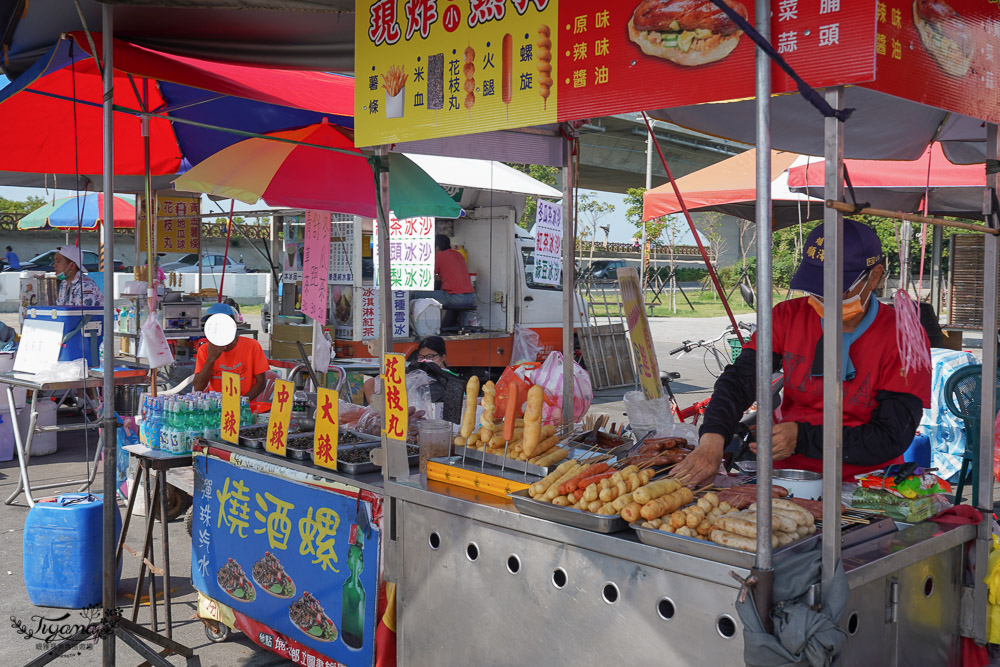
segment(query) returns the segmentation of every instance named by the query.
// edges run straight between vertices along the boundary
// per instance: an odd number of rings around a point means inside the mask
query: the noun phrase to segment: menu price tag
[[[408,433],[408,406],[405,379],[405,357],[401,354],[386,354],[384,361],[385,372],[382,377],[384,386],[385,404],[385,425],[383,431],[389,439],[405,441]]]
[[[563,230],[562,214],[563,210],[561,205],[539,199],[537,205],[535,226],[533,232],[535,236],[534,269],[533,281],[538,284],[561,285],[561,261]]]
[[[286,451],[288,429],[292,410],[294,386],[290,381],[276,380],[275,382],[265,448],[267,452],[284,456]]]
[[[241,408],[241,382],[239,374],[223,371],[222,376],[222,391],[221,436],[224,441],[237,444],[240,426]]]
[[[338,434],[339,428],[339,396],[337,391],[319,387],[317,397],[318,409],[316,415],[316,420],[314,440],[314,463],[319,466],[336,471],[337,465]]]

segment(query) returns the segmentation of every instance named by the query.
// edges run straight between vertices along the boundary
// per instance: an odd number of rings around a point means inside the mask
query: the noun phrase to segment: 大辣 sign
[[[986,0],[880,0],[877,4],[875,48],[878,76],[875,82],[865,86],[885,93],[990,122],[1000,122],[1000,5]]]
[[[668,107],[744,98],[754,96],[754,43],[728,20],[707,11],[704,24],[680,26],[666,3],[659,11],[642,11],[644,0],[413,0],[359,0],[356,15],[355,141],[359,146],[451,136]],[[773,43],[789,63],[814,87],[869,82],[875,78],[875,0],[771,0]],[[775,67],[772,82],[775,93],[796,90],[793,82]],[[753,0],[729,0],[729,4],[754,24]],[[650,81],[669,81],[669,85],[650,85]]]
[[[303,278],[301,312],[316,321],[325,323],[327,319],[327,303],[331,254],[330,251],[331,213],[322,211],[307,211],[305,215],[303,265]]]
[[[662,388],[657,361],[640,288],[638,273],[634,268],[625,267],[617,270],[623,305],[629,328],[629,333],[635,354],[640,383],[646,400],[662,397]]]
[[[155,233],[156,252],[173,252],[184,253],[199,252],[201,219],[187,216],[200,214],[200,198],[157,194],[156,235]],[[138,223],[141,248],[146,248],[146,232],[145,197],[139,197]]]
[[[532,232],[535,236],[534,269],[533,282],[541,284],[560,285],[563,230],[562,215],[562,206],[540,199],[537,202],[536,219]]]

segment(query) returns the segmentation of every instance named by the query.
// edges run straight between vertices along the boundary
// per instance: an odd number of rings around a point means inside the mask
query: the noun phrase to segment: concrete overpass
[[[641,117],[633,114],[596,118],[581,129],[580,186],[584,188],[623,193],[630,187],[645,187],[647,131]],[[668,123],[656,122],[654,129],[674,177],[678,178],[744,151],[750,147],[741,143],[723,140],[687,130]],[[666,175],[654,148],[652,176],[653,188],[666,182]]]

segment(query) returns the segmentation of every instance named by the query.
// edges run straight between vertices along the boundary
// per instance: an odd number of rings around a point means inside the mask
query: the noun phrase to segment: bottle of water
[[[152,449],[156,450],[160,449],[160,439],[162,427],[162,397],[151,398],[146,427],[148,446]]]
[[[173,426],[173,401],[172,397],[167,397],[164,402],[163,406],[162,419],[160,426],[160,447],[161,451],[172,452]]]

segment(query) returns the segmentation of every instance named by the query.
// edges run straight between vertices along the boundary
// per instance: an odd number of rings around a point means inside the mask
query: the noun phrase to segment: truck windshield
[[[536,289],[557,291],[561,291],[561,286],[557,286],[537,283],[534,280],[534,247],[526,246],[521,248],[523,262],[525,269],[525,275],[527,287],[531,289]]]

